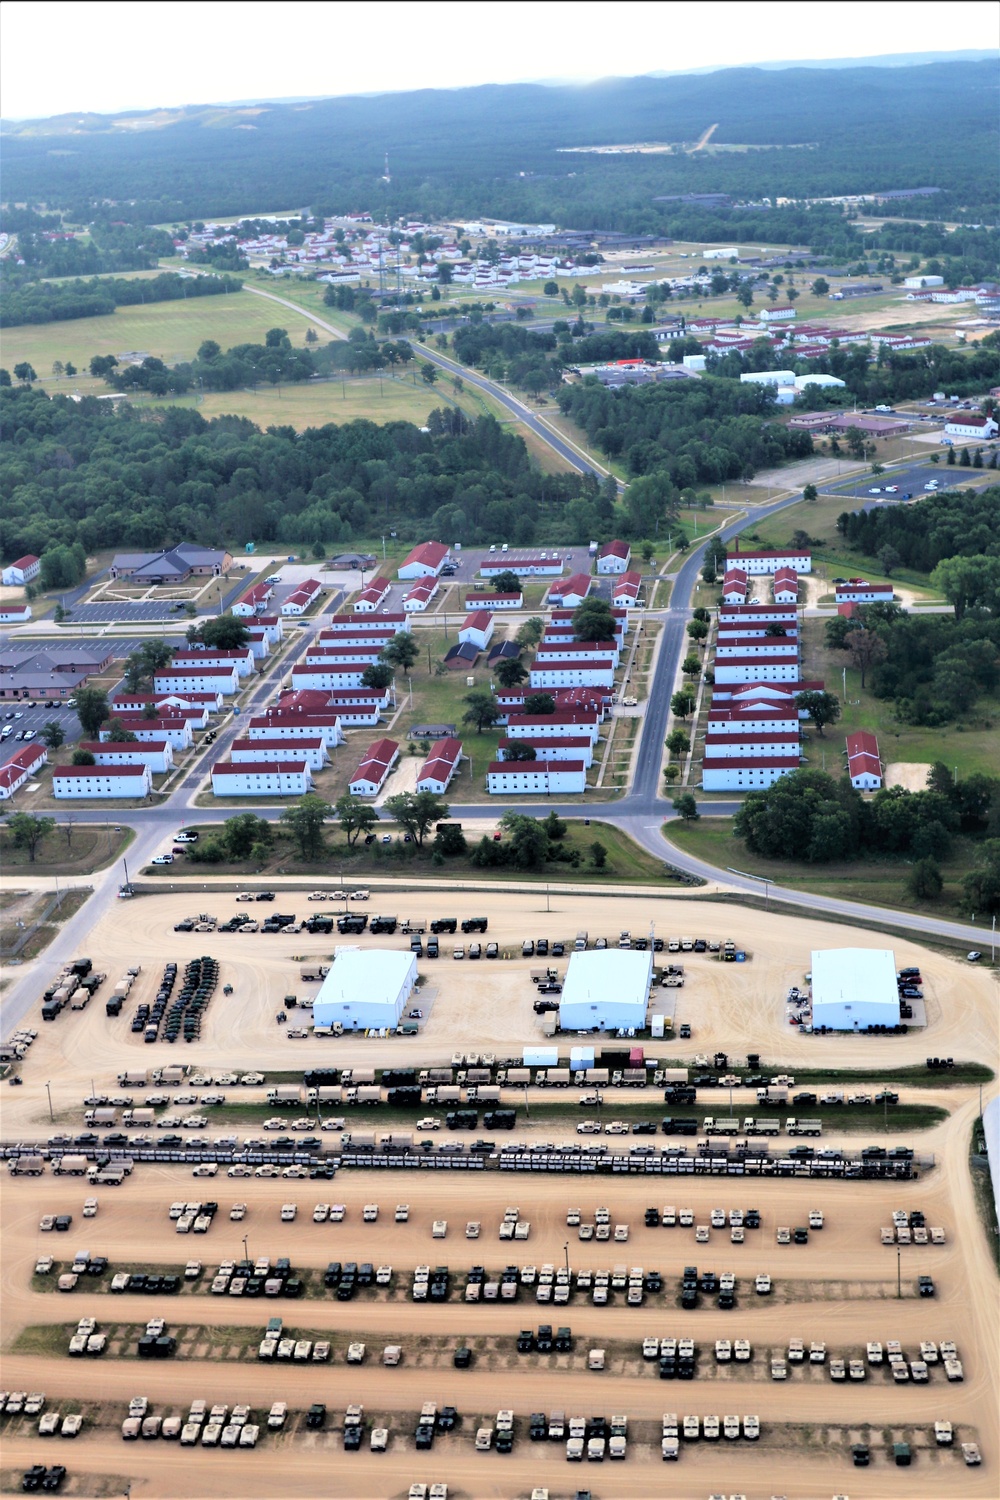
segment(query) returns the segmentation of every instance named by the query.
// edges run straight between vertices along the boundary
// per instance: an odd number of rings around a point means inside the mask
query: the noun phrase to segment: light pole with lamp
[[[51,1094],[50,1082],[47,1080],[45,1085],[48,1098],[48,1106],[50,1117],[50,1122],[54,1124],[54,1117]]]

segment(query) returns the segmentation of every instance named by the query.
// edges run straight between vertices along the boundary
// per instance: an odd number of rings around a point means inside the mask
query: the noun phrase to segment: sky
[[[997,35],[994,0],[952,0],[944,11],[937,0],[910,0],[906,7],[845,0],[796,4],[723,0],[681,4],[577,1],[571,6],[482,0],[475,7],[358,0],[353,3],[247,0],[238,5],[217,0],[149,0],[127,5],[100,0],[4,0],[0,30],[0,110],[10,121],[81,112],[111,113],[195,104],[441,88],[531,80],[568,81],[804,59],[820,60],[991,46]]]

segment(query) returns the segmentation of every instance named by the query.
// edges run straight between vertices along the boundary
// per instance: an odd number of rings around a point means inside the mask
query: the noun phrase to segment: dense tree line
[[[977,554],[1000,557],[1000,534],[997,529],[1000,488],[985,489],[941,492],[907,505],[891,505],[865,511],[845,512],[838,517],[837,530],[853,549],[875,560],[886,547],[891,547],[898,560],[896,565],[929,574],[941,560],[956,556]]]
[[[52,233],[61,233],[61,227],[31,224],[17,231],[18,260],[23,264],[4,264],[5,289],[42,278],[92,276],[105,273],[155,268],[160,256],[172,256],[175,252],[172,236],[146,222],[130,217],[128,222],[110,219],[107,206],[96,207],[87,219],[88,239],[48,238]]]
[[[224,294],[240,291],[243,283],[235,277],[210,275],[183,277],[173,272],[166,272],[147,280],[115,278],[93,278],[89,281],[31,282],[6,289],[0,308],[0,326],[37,324],[111,314],[117,307]]]
[[[559,391],[559,408],[585,430],[590,441],[611,456],[623,458],[633,476],[665,476],[676,489],[754,476],[755,471],[812,453],[812,437],[768,420],[774,408],[774,394],[765,388],[726,379],[708,378],[699,381],[631,387],[612,392],[592,378]]]
[[[827,644],[846,653],[845,660],[862,670],[867,686],[876,698],[893,701],[896,716],[904,723],[934,726],[945,724],[973,710],[980,696],[994,692],[1000,682],[1000,558],[982,559],[988,566],[986,581],[991,591],[986,597],[993,610],[977,609],[958,618],[950,614],[908,614],[895,605],[863,605],[851,620],[839,616],[826,623]]]
[[[117,411],[92,396],[76,402],[32,388],[1,388],[0,549],[5,559],[79,543],[89,554],[100,548],[157,547],[182,541],[238,546],[249,540],[325,544],[367,537],[385,522],[407,540],[435,537],[474,545],[502,537],[520,546],[565,530],[564,514],[575,503],[604,510],[601,536],[614,535],[618,524],[613,505],[592,476],[542,474],[531,463],[524,443],[488,416],[472,422],[454,409],[432,414],[426,433],[410,423],[358,421],[297,432],[286,426],[262,432],[246,418],[224,417],[208,422],[195,410],[173,408],[141,413],[127,404]]]
[[[898,787],[884,789],[867,798],[853,788],[846,777],[838,779],[820,771],[801,770],[781,779],[768,789],[749,792],[734,819],[734,835],[745,840],[749,850],[760,857],[820,863],[870,856],[898,855],[936,860],[948,856],[956,833],[977,835],[991,829],[1000,806],[1000,782],[984,776],[972,776],[956,784],[945,766],[934,765],[926,791],[910,792]]]

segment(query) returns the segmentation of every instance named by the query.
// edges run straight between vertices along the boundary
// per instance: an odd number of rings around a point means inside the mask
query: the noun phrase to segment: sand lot
[[[929,1083],[905,1097],[932,1100],[952,1111],[947,1122],[906,1141],[937,1160],[922,1180],[898,1184],[719,1179],[660,1180],[342,1171],[335,1181],[193,1180],[185,1167],[140,1166],[121,1188],[90,1189],[78,1178],[5,1179],[0,1201],[3,1387],[46,1392],[50,1409],[99,1400],[102,1420],[73,1443],[38,1440],[30,1420],[3,1427],[2,1489],[15,1489],[28,1462],[67,1463],[74,1493],[145,1496],[404,1496],[413,1480],[448,1482],[450,1497],[527,1497],[535,1484],[562,1498],[587,1485],[599,1496],[828,1497],[993,1496],[997,1493],[998,1285],[976,1215],[966,1158],[979,1089],[936,1089]],[[203,908],[222,918],[239,909],[232,896],[162,895],[116,908],[94,928],[86,950],[111,983],[130,962],[144,969],[121,1018],[107,1019],[100,999],[39,1029],[21,1088],[2,1090],[3,1139],[44,1139],[54,1129],[81,1129],[84,1094],[114,1091],[117,1071],[185,1061],[208,1070],[448,1062],[455,1049],[512,1053],[539,1037],[527,961],[455,963],[446,937],[439,962],[421,964],[428,1022],[417,1039],[290,1041],[273,1018],[286,992],[307,993],[297,959],[330,956],[336,936],[174,934],[174,922]],[[759,1050],[768,1066],[877,1065],[921,1060],[928,1052],[997,1063],[997,989],[991,975],[896,939],[896,963],[922,966],[929,1026],[900,1040],[804,1038],[785,1026],[783,992],[808,969],[813,946],[889,946],[882,935],[725,906],[650,899],[551,896],[541,893],[373,899],[369,907],[408,915],[489,915],[489,937],[518,949],[523,936],[571,939],[580,928],[615,940],[619,930],[732,937],[753,955],[739,967],[686,953],[687,985],[662,995],[693,1028],[693,1042],[653,1044],[664,1056]],[[394,1288],[341,1303],[322,1293],[294,1303],[211,1297],[206,1279],[179,1297],[114,1296],[86,1282],[69,1297],[31,1283],[38,1254],[67,1258],[83,1246],[119,1265],[177,1266],[194,1256],[207,1268],[242,1256],[244,1234],[251,1257],[289,1255],[295,1267],[321,1270],[332,1259],[392,1264]],[[182,1448],[162,1441],[122,1444],[117,1432],[129,1397],[141,1392],[157,1413],[177,1412],[194,1397],[252,1404],[257,1415],[279,1397],[299,1412],[315,1399],[329,1403],[329,1431],[268,1435],[253,1454]],[[469,1266],[564,1264],[576,1269],[639,1265],[662,1272],[666,1290],[629,1309],[620,1293],[604,1308],[575,1293],[567,1309],[538,1305],[526,1287],[517,1302],[464,1304],[461,1289]],[[785,1385],[771,1382],[765,1360],[791,1337],[826,1340],[832,1354],[861,1355],[866,1340],[899,1338],[912,1358],[921,1339],[954,1339],[965,1367],[964,1385],[949,1385],[937,1366],[927,1386],[895,1386],[877,1370],[864,1386],[832,1383],[825,1368],[796,1369]],[[625,1464],[567,1466],[562,1443],[530,1443],[521,1426],[512,1456],[473,1452],[474,1429],[506,1405],[517,1412],[628,1413],[632,1435]],[[133,1001],[152,998],[164,962],[214,953],[234,996],[215,993],[197,1046],[145,1045],[127,1029]],[[106,1328],[164,1315],[169,1326],[193,1330],[189,1356],[154,1366],[111,1354],[95,1364],[15,1348],[22,1332],[90,1315]],[[663,1411],[759,1413],[760,1443],[684,1444],[678,1465],[659,1462],[659,1418]],[[328,1366],[262,1365],[236,1348],[272,1314],[335,1345]],[[763,1226],[734,1246],[725,1230],[696,1246],[693,1229],[645,1229],[645,1207],[692,1206],[699,1224],[713,1207],[759,1207]],[[642,1336],[693,1336],[702,1352],[695,1382],[661,1382],[639,1355]],[[675,1306],[676,1277],[688,1263],[738,1275],[737,1308],[723,1313],[710,1296],[692,1313]],[[947,1231],[948,1245],[904,1248],[896,1300],[896,1254],[878,1241],[895,1208],[918,1208]],[[387,1454],[343,1453],[340,1431],[345,1404],[363,1401],[368,1424],[384,1416],[392,1434]],[[457,1405],[463,1425],[424,1454],[413,1450],[414,1414],[425,1399]],[[515,1355],[517,1330],[542,1321],[570,1323],[577,1345],[571,1356]],[[598,1203],[631,1229],[628,1244],[582,1244],[564,1219],[570,1206],[590,1215]],[[207,1236],[177,1236],[166,1212],[172,1199],[216,1198],[221,1211]],[[958,1454],[926,1447],[927,1426],[946,1417],[981,1444],[983,1468],[965,1469]],[[413,1266],[449,1264],[455,1278],[450,1302],[414,1304],[407,1295]],[[777,1246],[775,1226],[803,1223],[809,1208],[823,1209],[827,1226],[804,1246]],[[710,1349],[716,1337],[751,1339],[752,1364],[717,1368]],[[500,1243],[497,1226],[509,1204],[532,1224],[528,1242]],[[913,1470],[892,1467],[883,1444],[906,1437],[918,1447]],[[69,1235],[40,1233],[37,1220],[48,1211],[75,1215]],[[873,1466],[853,1470],[848,1445],[871,1433]],[[345,1203],[343,1224],[311,1222],[317,1201]],[[343,1347],[350,1336],[367,1341],[366,1364],[346,1367]],[[467,1339],[476,1351],[471,1370],[454,1370],[450,1349]],[[608,1368],[598,1375],[585,1370],[587,1348],[608,1347]],[[751,1277],[764,1270],[775,1278],[772,1299],[754,1297]],[[936,1300],[912,1295],[917,1275],[935,1276]],[[381,1345],[402,1343],[402,1365],[382,1368]],[[101,1199],[93,1222],[79,1216],[89,1191]],[[310,910],[301,896],[280,897],[281,910]],[[379,1222],[363,1224],[361,1207],[378,1202]],[[278,1219],[284,1202],[299,1204],[293,1225]],[[392,1222],[397,1202],[410,1204],[408,1224]],[[466,1220],[482,1221],[481,1238],[465,1240]],[[436,1218],[449,1222],[445,1241],[430,1236]],[[228,1208],[245,1201],[246,1219],[231,1223]],[[406,937],[359,940],[405,948]]]

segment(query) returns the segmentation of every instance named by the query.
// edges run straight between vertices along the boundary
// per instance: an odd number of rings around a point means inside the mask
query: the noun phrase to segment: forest
[[[843,513],[837,519],[837,530],[853,549],[875,560],[887,546],[892,546],[897,561],[894,565],[929,574],[942,560],[958,556],[980,554],[1000,558],[1000,535],[996,529],[1000,488],[983,489],[950,490],[929,496],[909,505],[895,505]]]
[[[914,895],[939,895],[941,886],[939,873],[933,890],[937,861],[949,855],[958,834],[980,838],[997,832],[1000,809],[1000,781],[979,774],[956,783],[946,765],[932,765],[926,791],[910,792],[898,787],[880,790],[867,799],[852,787],[846,777],[838,780],[820,771],[802,770],[781,779],[767,790],[749,792],[734,819],[733,834],[745,840],[750,853],[773,859],[789,859],[816,864],[874,856],[901,856],[916,862],[913,873],[930,881],[931,889],[915,890]],[[1000,853],[997,843],[988,839],[980,847]],[[967,893],[979,887],[967,878]]]
[[[774,408],[774,393],[763,386],[712,377],[694,380],[608,390],[592,378],[559,390],[559,409],[585,430],[590,441],[611,457],[623,459],[631,475],[664,477],[679,490],[698,484],[752,478],[757,470],[808,456],[813,448],[811,436],[769,420]]]
[[[109,277],[52,282],[24,282],[6,289],[0,306],[0,327],[37,324],[111,314],[117,307],[224,294],[241,290],[242,282],[233,276],[204,275],[183,277],[173,272],[164,272],[158,276],[144,280]]]
[[[502,535],[517,545],[556,540],[570,528],[609,537],[629,521],[615,510],[613,495],[601,492],[593,476],[543,474],[532,465],[522,439],[506,432],[491,416],[473,422],[452,408],[432,413],[426,432],[405,421],[379,425],[365,420],[296,432],[289,426],[260,431],[250,420],[233,416],[207,421],[195,410],[174,408],[142,413],[90,397],[77,402],[22,385],[0,388],[0,551],[5,559],[82,544],[88,554],[106,548],[155,548],[184,540],[237,547],[248,541],[313,544],[321,557],[326,546],[371,536],[376,527],[391,526],[406,541],[440,536],[475,545]]]
[[[996,180],[982,165],[997,158],[997,75],[992,59],[903,67],[728,69],[705,75],[611,79],[585,85],[509,85],[329,99],[254,108],[251,131],[243,108],[194,107],[159,113],[153,128],[124,131],[104,116],[2,124],[6,197],[12,202],[60,204],[86,223],[104,199],[126,202],[148,224],[252,211],[272,203],[308,204],[317,213],[370,212],[378,218],[408,215],[434,220],[483,214],[512,220],[716,240],[815,241],[807,232],[789,235],[784,211],[756,205],[779,197],[802,198],[935,186],[934,218],[996,221]],[[638,141],[676,143],[669,154],[582,155],[573,148]],[[848,241],[844,216],[827,208],[815,221]],[[727,194],[734,206],[713,207],[677,200],[704,193]],[[685,151],[711,123],[716,125],[709,150]],[[390,156],[391,183],[382,182],[385,152]],[[97,268],[70,266],[63,274],[88,274]]]

